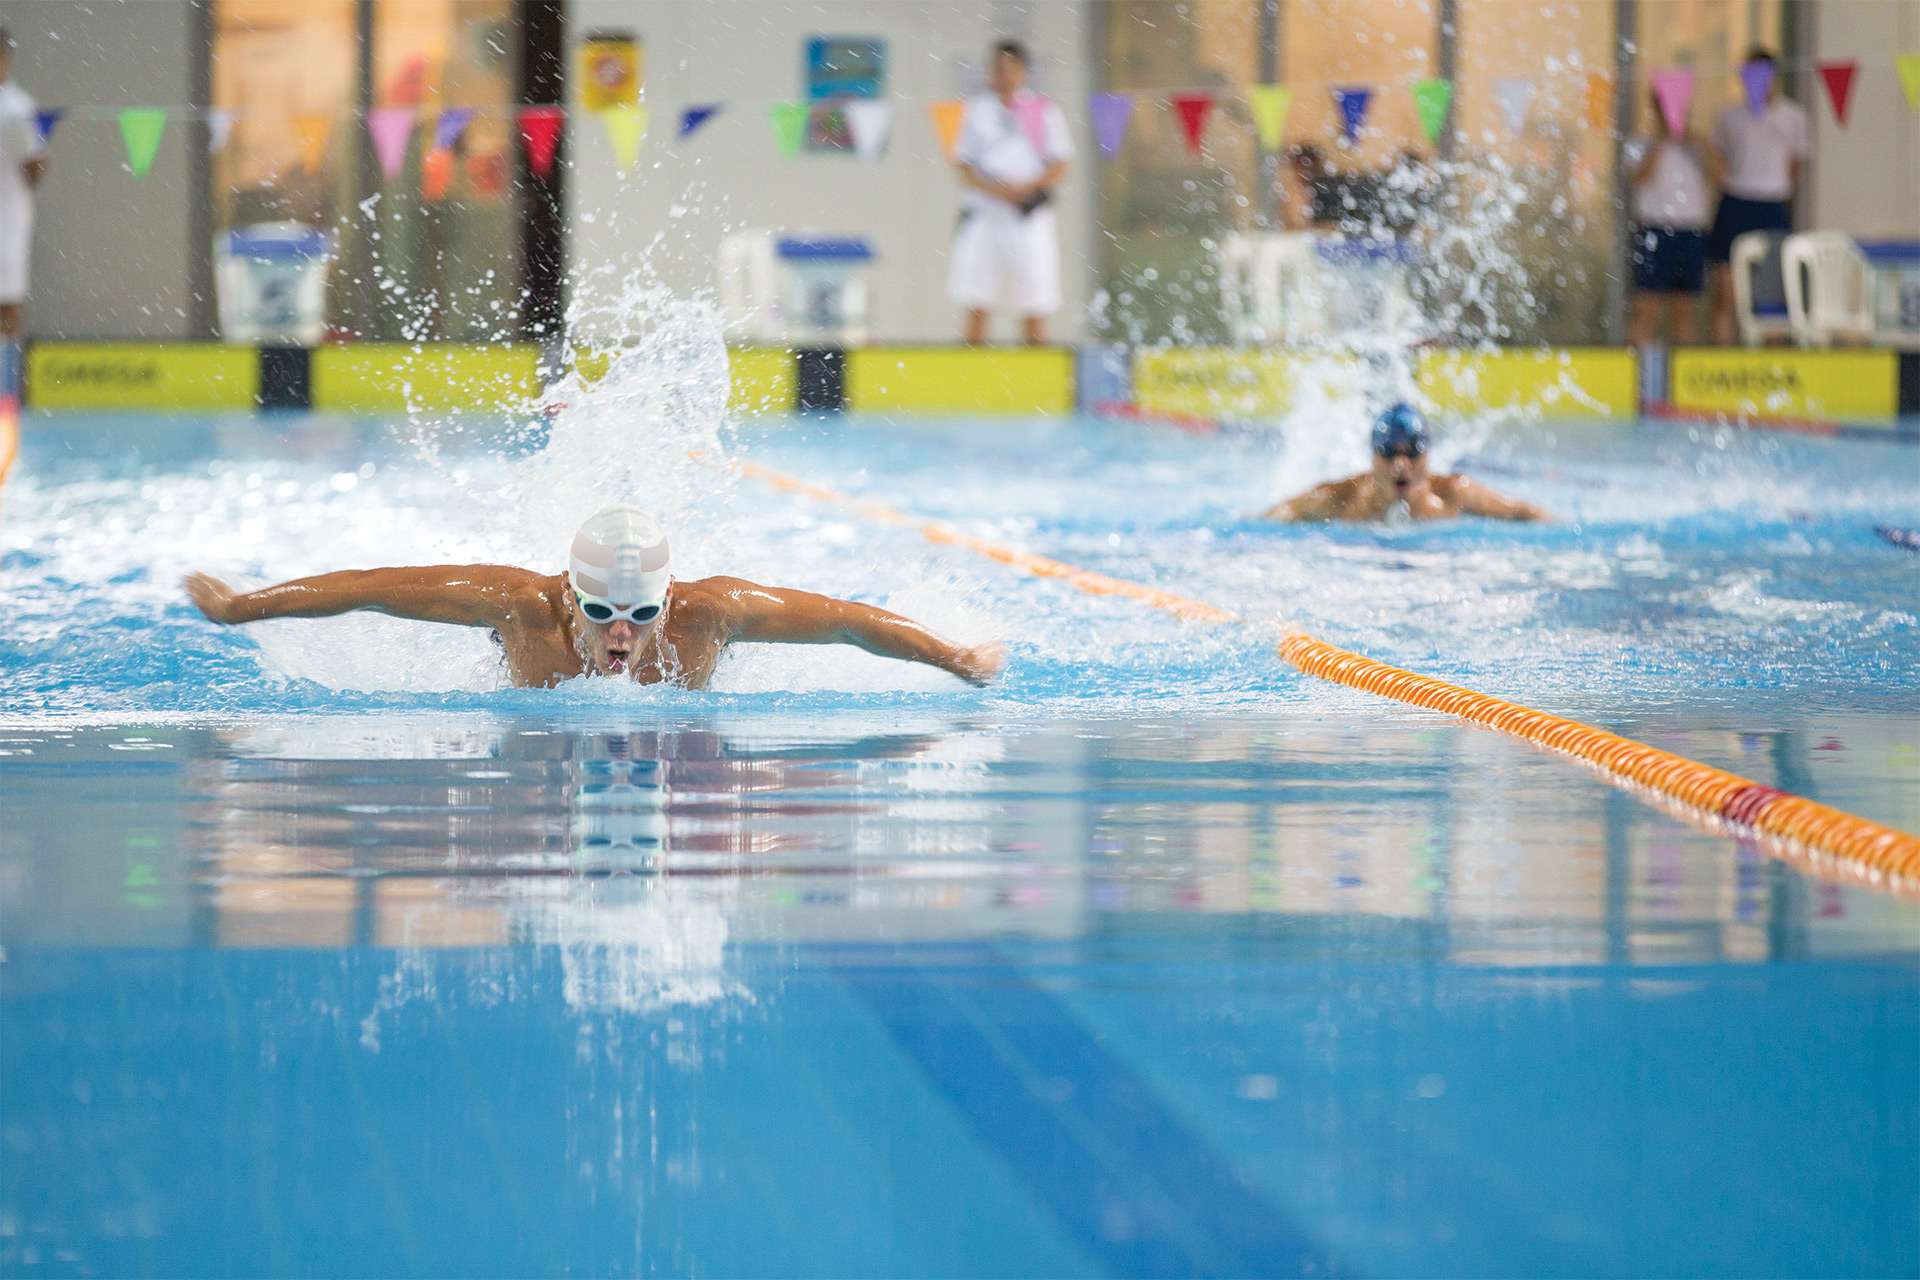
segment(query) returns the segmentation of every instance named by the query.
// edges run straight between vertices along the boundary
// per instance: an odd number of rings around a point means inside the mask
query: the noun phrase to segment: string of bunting
[[[450,107],[434,113],[411,107],[373,108],[364,114],[366,128],[383,180],[397,178],[423,125],[431,124],[431,140],[421,155],[421,192],[431,201],[443,197],[452,179],[454,150],[476,118],[510,111],[530,171],[543,181],[550,175],[567,118],[582,111],[554,104],[511,108]],[[1191,153],[1203,151],[1210,122],[1232,97],[1241,100],[1263,150],[1279,152],[1295,99],[1295,86],[1264,83],[1226,94],[1201,89],[1095,93],[1088,98],[1088,120],[1100,151],[1109,160],[1119,155],[1142,100],[1166,102]],[[201,119],[207,123],[209,151],[225,149],[242,114],[231,110],[134,107],[121,109],[59,108],[38,110],[34,121],[44,147],[64,120],[107,117],[118,121],[129,171],[138,178],[152,169],[170,119]],[[883,157],[896,120],[896,103],[887,99],[842,99],[821,102],[779,101],[766,106],[767,119],[778,154],[789,159],[799,154],[817,109],[838,110],[857,157],[871,164]],[[634,171],[650,121],[648,106],[640,102],[590,112],[599,118],[620,173]],[[1684,133],[1700,75],[1692,67],[1650,68],[1647,78],[1663,119],[1674,134]],[[1455,102],[1455,84],[1447,79],[1425,78],[1406,86],[1422,131],[1435,144],[1447,128]],[[319,171],[342,117],[332,113],[282,115],[294,133],[301,169]],[[1521,135],[1530,119],[1539,86],[1532,77],[1510,76],[1492,80],[1492,97],[1509,136]],[[1861,65],[1856,58],[1813,61],[1836,125],[1846,129]],[[1348,141],[1358,141],[1380,93],[1374,85],[1328,85],[1340,129]],[[1595,72],[1586,79],[1584,109],[1588,123],[1598,130],[1612,126],[1615,87],[1609,74]],[[952,156],[966,102],[956,98],[927,102],[926,109],[943,155]],[[1773,65],[1753,62],[1740,68],[1744,98],[1755,115],[1765,111],[1777,72]],[[1040,94],[1025,94],[1014,103],[1020,123],[1039,146],[1054,102]],[[1909,110],[1920,113],[1920,53],[1893,54],[1897,76]],[[706,102],[681,109],[676,137],[684,142],[730,108],[727,102]]]

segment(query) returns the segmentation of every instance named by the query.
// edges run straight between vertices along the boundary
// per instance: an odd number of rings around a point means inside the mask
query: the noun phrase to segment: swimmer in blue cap
[[[1522,521],[1550,520],[1551,516],[1540,508],[1486,489],[1458,472],[1434,477],[1428,471],[1429,431],[1423,416],[1411,405],[1399,402],[1378,416],[1372,432],[1373,465],[1371,471],[1320,485],[1263,512],[1263,518],[1292,522],[1381,520],[1400,514],[1412,519],[1431,520],[1467,515]]]
[[[993,680],[1005,659],[1000,644],[961,647],[898,615],[871,606],[725,576],[678,582],[669,573],[667,538],[650,514],[616,505],[594,515],[575,533],[567,571],[551,575],[503,565],[408,567],[335,572],[243,593],[204,573],[183,579],[188,596],[208,619],[226,626],[282,617],[325,617],[362,609],[436,623],[488,628],[503,647],[511,679],[518,686],[546,687],[589,673],[703,689],[729,643],[851,644],[878,655],[932,665],[979,686]]]

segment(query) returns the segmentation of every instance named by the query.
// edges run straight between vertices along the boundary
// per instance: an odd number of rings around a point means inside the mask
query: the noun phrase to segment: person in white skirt
[[[44,170],[44,146],[37,119],[37,103],[11,77],[14,42],[10,32],[0,27],[0,340],[16,344],[21,338],[28,291],[34,209],[33,192]]]
[[[997,45],[992,56],[991,91],[970,98],[964,110],[952,156],[966,189],[951,255],[948,296],[965,311],[964,340],[972,345],[986,341],[990,312],[1004,307],[1021,316],[1023,340],[1033,345],[1047,341],[1046,320],[1061,307],[1061,271],[1056,218],[1050,202],[1072,159],[1072,143],[1065,120],[1057,105],[1028,97],[1029,56],[1022,45],[1008,40]],[[1038,146],[1022,116],[1023,110],[1038,120]]]

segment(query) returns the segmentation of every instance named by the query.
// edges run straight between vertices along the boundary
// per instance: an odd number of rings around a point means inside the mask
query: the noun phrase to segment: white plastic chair
[[[1872,268],[1854,240],[1843,232],[1815,231],[1789,236],[1782,245],[1781,256],[1790,324],[1795,338],[1803,346],[1828,346],[1838,339],[1868,340],[1874,331]]]
[[[1315,251],[1317,237],[1314,232],[1232,232],[1222,241],[1217,257],[1223,311],[1238,345],[1300,345],[1326,337],[1326,272]]]
[[[750,230],[727,235],[722,241],[719,256],[719,290],[728,335],[737,340],[768,342],[780,340],[784,330],[774,231]]]
[[[1790,314],[1783,297],[1779,254],[1786,237],[1785,232],[1755,231],[1742,234],[1731,243],[1729,264],[1732,280],[1735,312],[1742,343],[1750,347],[1762,346],[1768,337],[1794,335]]]

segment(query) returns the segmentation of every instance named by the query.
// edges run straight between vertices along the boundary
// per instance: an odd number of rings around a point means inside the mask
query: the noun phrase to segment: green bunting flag
[[[1424,79],[1413,83],[1411,90],[1423,130],[1431,143],[1437,144],[1448,115],[1453,89],[1451,82],[1444,79]]]
[[[147,175],[154,161],[167,119],[167,112],[163,109],[136,108],[123,110],[118,118],[127,152],[129,168],[136,177]]]
[[[808,117],[808,105],[803,102],[776,102],[769,106],[768,113],[778,147],[783,158],[791,158],[797,155],[804,135]]]

